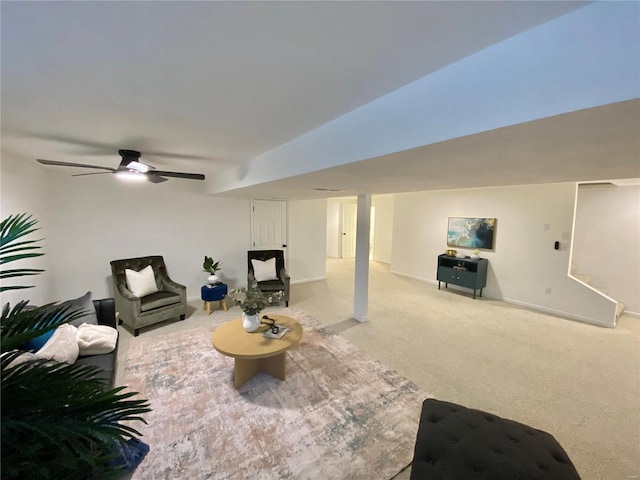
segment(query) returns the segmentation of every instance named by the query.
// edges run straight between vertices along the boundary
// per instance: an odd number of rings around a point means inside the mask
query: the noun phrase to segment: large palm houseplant
[[[22,354],[18,347],[32,339],[84,315],[81,311],[55,304],[50,304],[34,308],[25,299],[12,306],[7,302],[2,310],[0,330],[1,354],[1,422],[2,479],[68,479],[100,479],[121,477],[126,466],[121,460],[127,444],[141,434],[130,425],[140,421],[145,422],[141,414],[150,411],[148,401],[134,398],[137,392],[122,392],[126,387],[111,389],[95,376],[99,373],[98,367],[79,364],[68,364],[39,359],[34,360],[16,361]],[[39,241],[28,239],[36,230],[37,221],[27,214],[17,214],[4,219],[0,226],[0,278],[3,283],[0,292],[33,287],[5,284],[12,279],[40,274],[43,270],[30,268],[6,268],[7,264],[41,256]]]

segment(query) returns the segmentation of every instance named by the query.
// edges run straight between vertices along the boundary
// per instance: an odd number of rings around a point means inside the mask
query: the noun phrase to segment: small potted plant
[[[207,278],[207,282],[210,286],[219,283],[219,280],[216,274],[217,271],[221,270],[221,265],[222,265],[221,261],[216,261],[211,257],[204,256],[203,271],[207,272],[211,275]]]
[[[282,291],[266,295],[259,288],[257,284],[253,284],[249,289],[243,288],[232,290],[229,295],[233,300],[235,304],[239,306],[243,312],[242,318],[243,320],[243,328],[248,332],[253,332],[257,330],[260,325],[259,315],[261,310],[272,303],[281,299],[283,295]]]

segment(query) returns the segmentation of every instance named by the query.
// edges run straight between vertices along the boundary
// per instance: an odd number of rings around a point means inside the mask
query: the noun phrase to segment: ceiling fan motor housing
[[[124,159],[131,161],[138,161],[141,156],[141,154],[139,151],[135,151],[131,150],[122,149],[120,150],[119,151],[119,155]]]

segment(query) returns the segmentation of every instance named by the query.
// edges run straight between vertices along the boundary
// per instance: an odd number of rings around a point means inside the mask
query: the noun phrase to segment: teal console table
[[[476,259],[451,257],[444,254],[438,255],[438,268],[437,272],[438,288],[439,290],[442,282],[444,282],[446,288],[450,284],[473,289],[473,299],[476,299],[476,291],[479,290],[479,296],[482,297],[482,290],[486,285],[486,281],[488,265],[488,260],[482,258]]]

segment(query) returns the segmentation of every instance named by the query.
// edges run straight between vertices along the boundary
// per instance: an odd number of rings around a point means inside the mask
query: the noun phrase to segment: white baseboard
[[[508,298],[501,297],[490,297],[484,296],[484,298],[502,301],[524,307],[529,309],[562,317],[605,328],[614,328],[615,325],[608,325],[586,317],[563,311],[524,302]],[[420,277],[399,272],[392,271],[391,273],[431,284],[437,285],[438,281],[428,277],[428,279]],[[622,315],[638,316],[640,319],[640,315],[630,312],[624,311]]]
[[[399,272],[392,270],[390,270],[390,274],[391,273],[408,278],[409,278],[432,284],[438,284],[437,280],[429,279],[404,273],[403,272]]]
[[[534,304],[530,304],[525,302],[507,298],[502,298],[501,300],[507,303],[525,307],[534,310],[578,321],[605,328],[614,328],[616,324],[612,325],[602,323],[590,318],[575,314]]]
[[[326,280],[326,276],[321,276],[323,277],[319,277],[306,279],[291,281],[290,284],[292,285],[306,283],[317,281]]]

